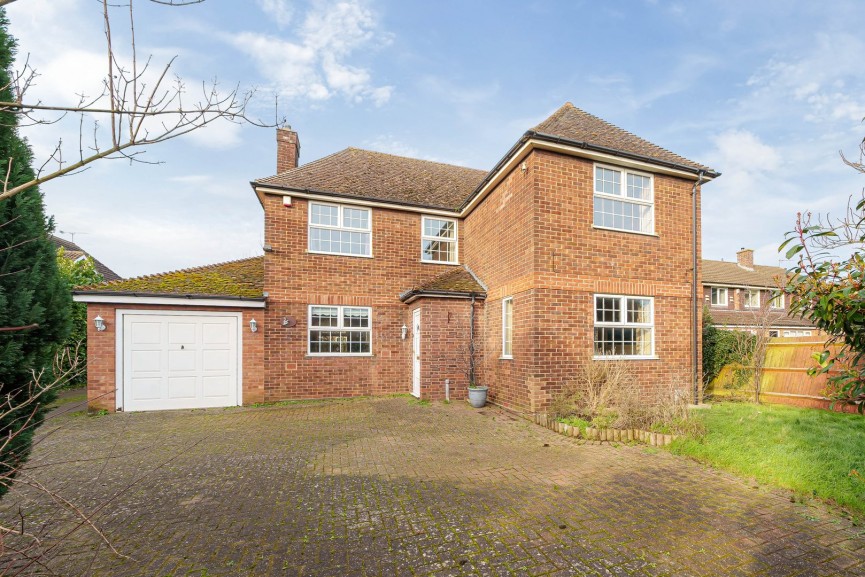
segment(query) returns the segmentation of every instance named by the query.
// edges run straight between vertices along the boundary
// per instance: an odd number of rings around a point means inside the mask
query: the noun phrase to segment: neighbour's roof
[[[395,203],[450,210],[456,210],[486,176],[486,171],[353,148],[348,148],[339,152],[271,177],[256,180],[253,184],[329,193]]]
[[[121,277],[98,260],[90,255],[74,242],[53,235],[49,235],[49,240],[54,244],[57,249],[63,248],[65,252],[66,257],[72,260],[76,260],[83,256],[89,256],[93,261],[94,267],[97,272],[102,275],[104,281],[110,281],[119,280]]]
[[[175,296],[226,297],[263,299],[264,271],[264,256],[259,256],[245,259],[145,276],[103,283],[76,289],[74,293],[92,293],[157,296],[162,295]]]
[[[710,310],[710,314],[715,325],[734,326],[756,326],[762,323],[757,317],[760,313],[744,310]],[[768,312],[771,327],[791,327],[814,328],[813,324],[804,319],[788,315],[786,312]]]
[[[436,295],[469,296],[473,294],[481,299],[486,297],[486,289],[482,282],[465,266],[446,271],[435,277],[416,286],[400,295],[401,300],[405,302],[419,296],[428,295]]]
[[[663,162],[681,165],[694,169],[715,173],[711,168],[688,159],[652,143],[582,110],[567,102],[548,118],[533,128],[532,132],[564,139],[608,148],[617,151],[636,155]]]
[[[751,271],[735,262],[708,260],[703,259],[702,264],[702,284],[732,285],[749,286],[771,288],[777,288],[786,280],[787,272],[784,268],[778,267],[755,265]]]

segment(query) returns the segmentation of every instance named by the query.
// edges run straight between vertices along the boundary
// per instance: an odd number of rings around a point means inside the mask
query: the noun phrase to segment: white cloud
[[[360,0],[347,0],[338,2],[316,2],[308,11],[296,37],[290,39],[257,32],[243,32],[228,36],[230,43],[251,57],[260,71],[282,96],[320,101],[339,95],[353,102],[370,101],[379,106],[385,104],[392,96],[393,86],[375,86],[370,69],[350,64],[346,61],[360,50],[367,50],[390,43],[390,36],[380,31],[374,14]]]
[[[289,4],[287,0],[257,0],[257,3],[261,10],[273,18],[279,28],[284,28],[293,20],[294,10]]]

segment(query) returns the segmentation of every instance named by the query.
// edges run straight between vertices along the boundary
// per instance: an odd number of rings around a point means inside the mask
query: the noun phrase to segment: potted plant
[[[474,408],[481,408],[485,406],[487,400],[488,388],[487,386],[480,386],[473,382],[470,382],[468,389],[468,398],[470,405]]]

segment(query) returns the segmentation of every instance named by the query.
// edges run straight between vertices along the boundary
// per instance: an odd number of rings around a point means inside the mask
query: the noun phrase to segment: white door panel
[[[121,408],[126,411],[214,407],[238,405],[240,401],[238,355],[238,316],[174,314],[141,314],[125,313],[123,317],[123,366]]]

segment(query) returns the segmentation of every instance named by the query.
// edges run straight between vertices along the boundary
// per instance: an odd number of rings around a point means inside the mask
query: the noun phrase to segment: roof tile
[[[771,288],[779,288],[780,284],[785,282],[787,271],[781,267],[755,265],[752,270],[747,269],[734,262],[707,260],[703,259],[702,264],[702,278],[703,284],[735,285]]]

